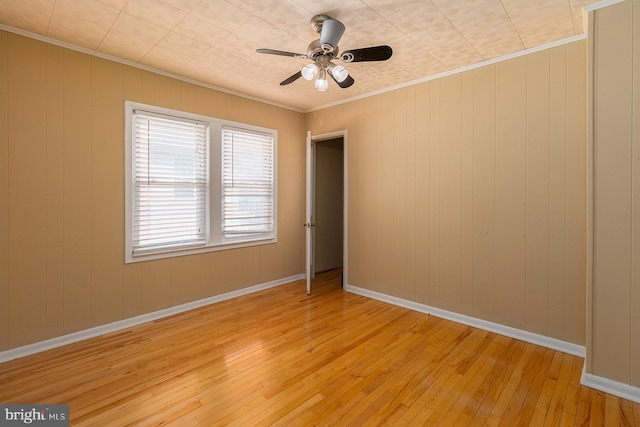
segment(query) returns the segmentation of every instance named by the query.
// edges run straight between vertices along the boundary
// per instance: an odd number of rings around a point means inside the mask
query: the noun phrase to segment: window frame
[[[130,263],[244,247],[277,243],[278,168],[278,137],[277,130],[254,125],[226,120],[127,100],[125,104],[125,209],[125,263]],[[133,114],[135,110],[141,110],[149,113],[175,117],[182,120],[204,122],[208,123],[208,139],[207,143],[208,159],[208,174],[209,182],[207,194],[208,199],[206,217],[206,243],[201,246],[185,248],[173,248],[133,255],[133,244],[134,168]],[[225,237],[222,232],[222,131],[225,127],[270,135],[273,139],[273,207],[272,216],[273,227],[272,232],[240,237]]]

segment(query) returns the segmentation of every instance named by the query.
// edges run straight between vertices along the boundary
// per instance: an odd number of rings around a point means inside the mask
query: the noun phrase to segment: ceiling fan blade
[[[340,57],[344,62],[356,62],[379,61],[384,61],[389,59],[393,54],[392,48],[386,45],[378,46],[347,50],[342,53]]]
[[[298,71],[298,72],[286,79],[279,84],[282,86],[287,85],[295,81],[301,77],[302,75],[301,71]]]
[[[345,26],[340,21],[333,19],[328,19],[322,22],[322,28],[320,36],[320,46],[327,52],[333,52],[337,46],[345,30]]]
[[[331,73],[328,73],[336,83],[337,84],[342,88],[347,88],[353,85],[355,81],[352,76],[348,75],[345,80],[341,81],[343,82],[338,82],[335,78]]]
[[[307,54],[302,54],[291,52],[277,50],[271,49],[262,48],[256,50],[257,53],[268,54],[282,56],[300,58],[307,58]]]

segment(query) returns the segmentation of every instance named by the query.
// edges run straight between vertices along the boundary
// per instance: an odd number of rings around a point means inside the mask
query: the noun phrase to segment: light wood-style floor
[[[562,425],[640,425],[640,405],[580,386],[579,381],[583,359],[341,291],[339,270],[318,276],[311,297],[306,295],[302,281],[223,302],[172,317],[6,363],[0,365],[0,403],[69,403],[72,425],[204,425],[282,425],[400,425],[507,425],[557,426]]]

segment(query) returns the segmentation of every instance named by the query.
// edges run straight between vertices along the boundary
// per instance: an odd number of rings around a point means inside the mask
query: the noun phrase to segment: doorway
[[[306,183],[305,246],[306,284],[307,294],[311,294],[311,284],[316,272],[335,270],[340,272],[342,286],[348,283],[348,153],[347,130],[312,136],[311,132],[307,132],[306,143]],[[320,218],[319,232],[316,224],[318,214]],[[320,242],[317,246],[316,239]]]
[[[313,141],[314,163],[314,184],[312,208],[315,226],[312,251],[313,255],[313,274],[343,268],[344,244],[344,138],[340,136],[335,138]]]

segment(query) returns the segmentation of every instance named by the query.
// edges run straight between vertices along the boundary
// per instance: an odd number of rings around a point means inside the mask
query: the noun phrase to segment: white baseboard
[[[349,292],[420,312],[492,332],[580,357],[585,358],[586,353],[585,347],[511,327],[460,314],[384,294],[350,285],[345,285],[345,290]],[[640,388],[595,375],[586,373],[583,366],[583,370],[580,383],[585,386],[622,398],[635,402],[640,404]]]
[[[349,292],[420,312],[499,334],[559,351],[580,357],[585,357],[586,351],[584,346],[571,343],[500,324],[445,310],[412,301],[395,297],[350,285],[345,285],[345,290]]]
[[[270,288],[306,278],[304,274],[300,274],[269,282],[252,286],[184,304],[126,319],[50,339],[8,350],[0,352],[0,363],[26,356],[87,339],[124,329],[201,307]]]
[[[587,373],[586,372],[583,365],[582,375],[580,381],[581,385],[588,387],[622,398],[632,401],[636,403],[640,403],[640,388],[595,375]]]

